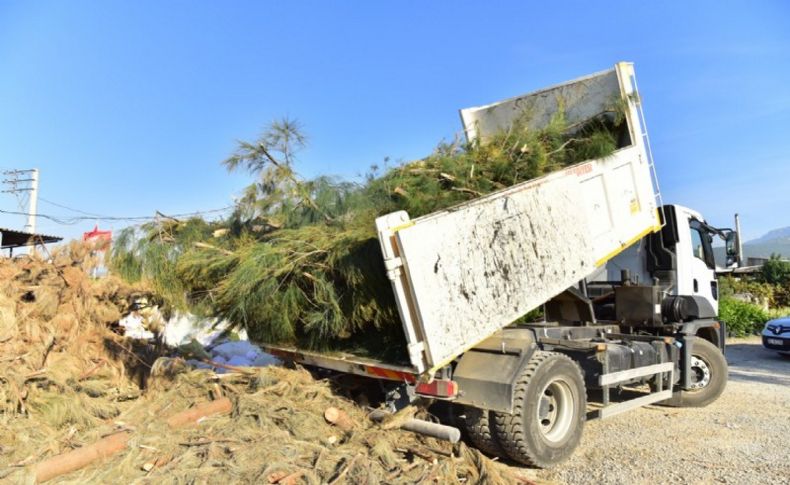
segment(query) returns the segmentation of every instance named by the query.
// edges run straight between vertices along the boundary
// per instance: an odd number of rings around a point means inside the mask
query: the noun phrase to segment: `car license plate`
[[[784,344],[784,341],[781,339],[767,338],[767,343],[773,345],[780,345],[780,346]]]

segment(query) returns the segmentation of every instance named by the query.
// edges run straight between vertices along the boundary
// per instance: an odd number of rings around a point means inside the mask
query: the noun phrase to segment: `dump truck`
[[[664,205],[660,194],[633,65],[622,62],[608,70],[497,103],[460,111],[467,139],[483,141],[519,120],[538,130],[561,111],[570,127],[610,114],[612,102],[620,103],[625,122],[617,137],[617,150],[608,157],[587,161],[414,220],[401,210],[375,220],[386,273],[392,285],[408,351],[408,365],[348,354],[328,354],[269,344],[266,350],[280,357],[315,368],[379,379],[387,395],[386,406],[393,412],[419,399],[451,402],[470,441],[482,451],[533,466],[550,467],[569,457],[580,441],[585,420],[601,419],[656,402],[681,406],[703,406],[715,400],[726,386],[727,366],[723,353],[727,326],[718,317],[718,291],[712,247],[714,237],[725,239],[728,255],[734,254],[736,234],[732,230],[713,227],[696,211],[677,205]],[[457,440],[457,426],[424,426],[422,431]],[[531,322],[523,317],[542,307],[543,317]]]

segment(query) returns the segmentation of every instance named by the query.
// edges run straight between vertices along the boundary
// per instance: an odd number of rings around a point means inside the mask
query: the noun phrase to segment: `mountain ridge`
[[[790,243],[790,226],[774,229],[769,231],[760,237],[746,242],[745,244],[762,244],[766,243],[775,242],[778,240],[782,240]]]

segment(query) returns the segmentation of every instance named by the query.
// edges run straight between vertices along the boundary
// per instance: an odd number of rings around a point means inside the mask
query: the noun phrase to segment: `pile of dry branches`
[[[317,380],[305,370],[273,367],[217,375],[207,370],[192,370],[179,358],[160,357],[163,351],[124,338],[112,331],[115,324],[141,290],[108,278],[94,281],[86,274],[93,263],[89,248],[74,244],[45,257],[0,260],[0,277],[4,283],[0,292],[0,428],[0,481],[79,483],[93,482],[158,483],[163,481],[213,483],[218,481],[293,484],[308,483],[514,483],[519,480],[507,467],[491,461],[476,451],[396,429],[397,422],[375,423],[368,418],[368,409],[343,396],[328,380]],[[342,417],[328,420],[328,409]]]

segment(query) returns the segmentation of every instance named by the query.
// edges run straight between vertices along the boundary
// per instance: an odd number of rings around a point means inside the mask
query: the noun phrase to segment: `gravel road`
[[[677,483],[790,484],[790,360],[763,348],[758,338],[730,339],[726,352],[730,374],[727,389],[717,401],[705,408],[676,408],[649,406],[601,421],[587,422],[580,446],[570,460],[552,470],[527,470],[526,474],[539,482],[577,484],[644,484]]]

